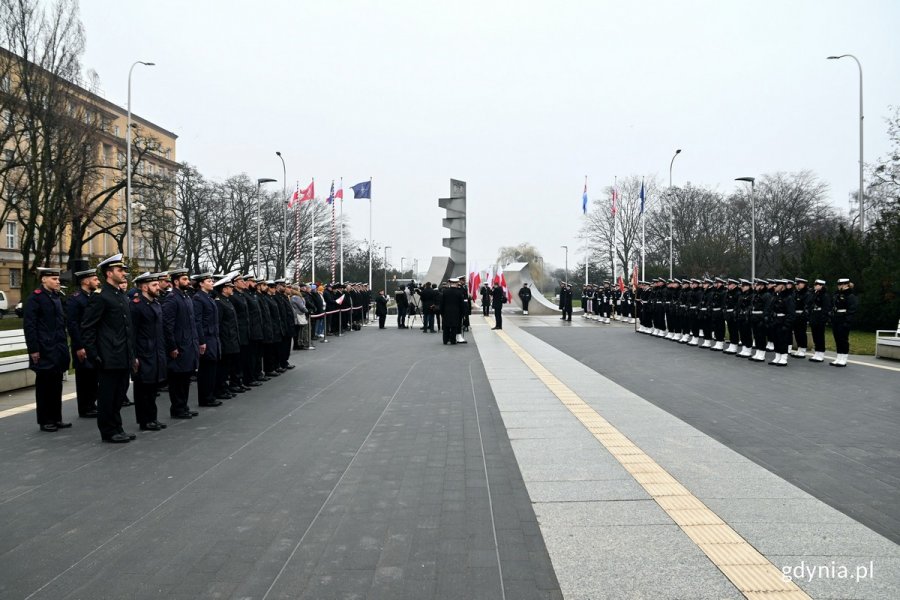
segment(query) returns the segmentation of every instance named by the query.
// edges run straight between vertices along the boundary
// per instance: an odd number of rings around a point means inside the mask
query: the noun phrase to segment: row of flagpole
[[[612,234],[612,265],[613,281],[618,282],[617,240],[617,216],[618,208],[617,203],[618,197],[617,176],[614,176],[614,183],[611,194],[611,210],[613,219]],[[644,180],[642,179],[640,194],[641,248],[640,252],[641,258],[640,278],[643,279],[645,274],[645,234],[644,213],[645,193]],[[589,260],[590,254],[587,230],[584,238],[585,248],[585,285],[589,284]],[[586,174],[582,199],[582,208],[583,214],[586,220],[588,203],[587,184],[587,176]],[[623,270],[623,283],[624,281],[624,268]],[[632,280],[636,279],[633,275]]]
[[[326,203],[331,205],[332,228],[331,243],[332,248],[330,269],[331,281],[335,280],[335,269],[337,261],[336,234],[335,200],[340,200],[341,205],[340,210],[341,225],[340,230],[340,248],[339,267],[340,281],[343,281],[344,273],[343,265],[344,251],[343,236],[344,232],[343,211],[343,179],[340,177],[340,185],[336,192],[333,179]],[[354,199],[369,199],[369,239],[368,243],[369,261],[369,287],[372,288],[372,196],[371,192],[372,178],[349,187],[354,193]],[[293,209],[295,203],[301,204],[307,201],[316,202],[314,177],[306,188],[301,189],[298,181],[296,190],[288,201],[286,209]],[[299,207],[295,209],[294,228],[294,276],[297,277],[300,267],[300,222]],[[315,232],[316,218],[314,204],[311,213],[311,279],[316,282],[315,247]],[[285,257],[285,275],[287,275],[287,257]]]

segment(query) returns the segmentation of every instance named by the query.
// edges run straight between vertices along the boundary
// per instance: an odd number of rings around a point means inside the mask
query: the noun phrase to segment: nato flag
[[[361,182],[355,185],[351,186],[354,194],[354,198],[364,198],[371,199],[371,180],[367,181]]]

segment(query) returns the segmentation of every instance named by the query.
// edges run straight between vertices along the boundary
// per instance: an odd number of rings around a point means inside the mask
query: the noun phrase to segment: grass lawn
[[[850,350],[851,354],[868,355],[875,356],[875,333],[866,331],[850,331]],[[830,327],[826,327],[826,350],[836,352],[833,335]],[[810,335],[810,345],[812,340]]]
[[[23,319],[18,317],[13,313],[7,313],[0,321],[0,330],[6,330],[23,329]]]

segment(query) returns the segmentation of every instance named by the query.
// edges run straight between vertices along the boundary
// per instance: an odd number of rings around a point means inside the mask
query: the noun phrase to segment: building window
[[[15,268],[11,268],[9,271],[10,284],[10,288],[21,288],[21,269]]]
[[[17,248],[18,242],[17,227],[18,223],[14,221],[7,221],[6,226],[6,248],[13,249]]]
[[[0,79],[0,91],[8,93],[11,91],[11,78],[7,75],[3,75]]]
[[[114,134],[116,137],[120,137],[120,127],[119,125],[115,125],[114,128]]]

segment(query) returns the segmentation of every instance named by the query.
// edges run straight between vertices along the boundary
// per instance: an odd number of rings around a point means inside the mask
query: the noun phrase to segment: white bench
[[[898,322],[898,326],[896,331],[888,330],[876,330],[876,351],[875,356],[878,358],[887,358],[900,359],[900,322]]]
[[[0,357],[0,391],[7,391],[27,387],[34,384],[34,374],[29,368],[29,360],[25,339],[24,330],[16,330],[0,331],[0,352],[19,351],[23,353],[10,356]]]

